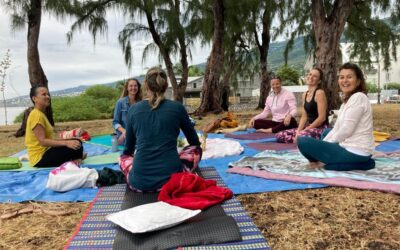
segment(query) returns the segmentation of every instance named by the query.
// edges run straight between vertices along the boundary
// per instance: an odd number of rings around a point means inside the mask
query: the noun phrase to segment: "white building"
[[[184,98],[195,98],[195,97],[199,98],[202,89],[204,76],[196,76],[194,77],[188,77],[188,81],[187,86],[185,93]],[[167,90],[166,91],[165,95],[167,99],[172,99],[172,86],[170,82]],[[176,76],[177,83],[179,83],[181,79],[181,76]]]
[[[371,59],[373,62],[370,69],[363,69],[366,79],[367,83],[373,83],[379,86],[384,90],[385,84],[393,82],[400,83],[400,45],[398,45],[397,52],[397,56],[398,60],[396,61],[392,58],[390,68],[387,70],[384,69],[384,63],[383,58],[378,55]],[[340,43],[340,52],[337,64],[339,68],[339,66],[346,62],[352,62],[356,63],[358,62],[357,58],[350,59],[350,51],[353,45],[352,43]],[[315,63],[315,60],[311,53],[310,54],[304,66],[305,71],[308,72],[312,68]]]
[[[366,77],[367,82],[376,84],[382,88],[384,88],[387,83],[395,82],[400,84],[400,45],[398,45],[397,50],[397,55],[398,60],[396,61],[392,58],[390,68],[387,70],[384,69],[384,62],[383,57],[378,54],[371,59],[373,62],[372,68],[368,70],[364,70]],[[343,62],[352,61],[357,62],[357,57],[351,60],[349,56],[352,45],[351,43],[342,43],[341,48],[343,55]]]

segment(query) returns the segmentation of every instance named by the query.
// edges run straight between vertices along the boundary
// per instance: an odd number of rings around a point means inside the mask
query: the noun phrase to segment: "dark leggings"
[[[327,170],[345,171],[358,170],[367,170],[375,168],[375,161],[369,156],[363,156],[352,153],[348,151],[337,143],[333,143],[320,140],[309,137],[300,137],[297,139],[297,143],[299,150],[303,155],[306,158],[311,162],[315,162],[319,161],[327,165],[323,167]]]
[[[83,155],[83,149],[82,142],[78,139],[71,139],[74,140],[78,140],[81,144],[80,148],[76,150],[69,148],[65,146],[59,147],[51,147],[46,151],[41,159],[41,160],[34,166],[39,168],[44,167],[52,167],[59,166],[64,163],[68,161],[79,159],[81,159]]]
[[[283,120],[282,122],[278,122],[270,120],[265,120],[261,119],[255,120],[254,124],[254,128],[257,129],[265,129],[272,128],[272,133],[276,133],[280,131],[293,128],[297,128],[298,125],[296,120],[292,117],[289,125],[287,126],[285,126]]]

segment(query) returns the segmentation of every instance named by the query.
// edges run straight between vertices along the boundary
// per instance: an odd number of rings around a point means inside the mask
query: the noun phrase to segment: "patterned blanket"
[[[235,162],[228,163],[230,167],[243,167],[250,168],[254,170],[265,170],[272,173],[319,178],[346,178],[356,180],[394,184],[400,184],[400,157],[383,158],[375,158],[376,164],[375,168],[367,171],[362,171],[358,170],[354,171],[332,171],[321,169],[309,169],[307,160],[297,151],[264,151],[252,157],[246,156]]]

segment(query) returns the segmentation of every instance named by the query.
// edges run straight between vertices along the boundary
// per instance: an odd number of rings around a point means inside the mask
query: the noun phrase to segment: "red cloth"
[[[227,188],[217,186],[215,180],[206,180],[195,174],[184,172],[173,174],[168,182],[162,187],[157,200],[169,203],[169,204],[189,209],[200,209],[202,210],[213,205],[220,203],[226,199],[230,199],[233,195],[232,191]]]

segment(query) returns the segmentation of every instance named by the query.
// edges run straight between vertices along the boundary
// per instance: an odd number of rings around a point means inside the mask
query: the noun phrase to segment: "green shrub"
[[[23,118],[24,112],[23,110],[18,116],[16,116],[13,122],[16,123],[21,123]]]
[[[91,98],[86,97],[84,98],[81,96],[77,96],[73,97],[66,97],[54,98],[52,101],[53,115],[55,122],[74,121],[96,119],[99,115],[99,113],[94,106],[91,102],[90,104]]]
[[[300,77],[300,72],[293,67],[291,67],[286,65],[279,67],[276,73],[282,80],[282,85],[290,86],[293,85],[298,85],[298,81]]]
[[[109,119],[113,117],[113,112],[116,101],[120,94],[120,90],[110,87],[100,85],[96,85],[85,90],[81,95],[72,97],[56,97],[52,98],[53,117],[56,122],[90,120],[99,119]],[[15,118],[14,123],[22,122],[23,112]]]
[[[393,89],[400,90],[400,83],[390,82],[392,83],[389,83],[385,84],[385,88],[388,89]]]
[[[74,97],[70,97],[54,98],[52,104],[53,102],[53,114],[55,122],[72,121],[86,120],[101,119],[105,119],[112,118],[115,99],[98,98],[96,99],[90,96],[84,95]]]
[[[118,89],[115,88],[102,85],[97,85],[90,87],[84,91],[81,95],[87,97],[91,97],[95,99],[103,99],[115,100],[119,97],[120,93]]]
[[[368,82],[367,85],[368,93],[377,93],[378,91],[378,86],[376,84]]]

